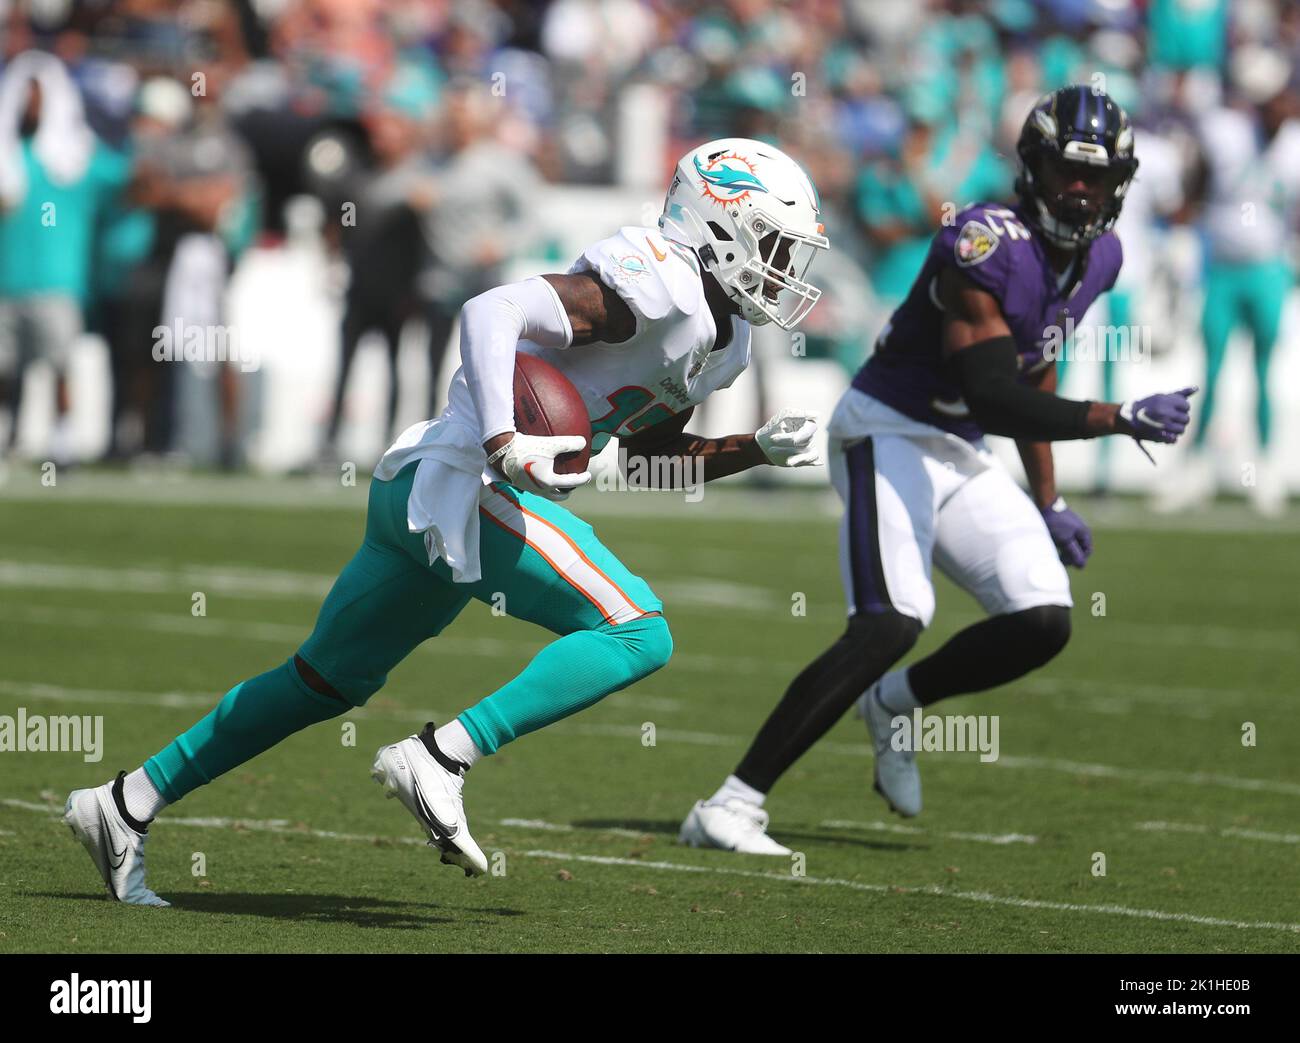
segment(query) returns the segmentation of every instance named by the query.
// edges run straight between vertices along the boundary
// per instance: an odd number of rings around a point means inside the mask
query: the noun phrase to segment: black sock
[[[1065,646],[1070,634],[1070,610],[1063,606],[1041,606],[1019,612],[992,617],[960,631],[939,649],[910,667],[907,676],[909,687],[919,703],[924,706],[953,695],[983,690],[1007,683],[1045,664]]]
[[[851,618],[845,634],[794,679],[779,704],[763,725],[735,772],[740,780],[766,794],[781,775],[842,717],[858,697],[913,646],[921,630],[920,621],[890,610],[883,613],[860,613]]]
[[[419,734],[418,738],[438,764],[451,773],[465,776],[469,769],[468,765],[445,754],[438,745],[435,738],[436,726],[435,722],[428,722]]]
[[[126,775],[126,771],[120,771],[112,784],[111,791],[112,797],[118,812],[129,827],[139,834],[144,835],[148,833],[148,823],[139,821],[132,816],[126,806],[124,794],[124,782]]]

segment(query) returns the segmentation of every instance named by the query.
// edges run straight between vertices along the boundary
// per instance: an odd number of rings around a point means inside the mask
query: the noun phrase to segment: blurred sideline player
[[[1050,331],[1082,318],[1096,297],[1113,285],[1121,265],[1121,246],[1111,231],[1137,166],[1129,120],[1107,95],[1074,85],[1042,97],[1031,112],[1019,138],[1018,205],[976,204],[936,235],[923,270],[839,404],[829,425],[832,480],[846,507],[840,535],[841,569],[851,615],[844,635],[795,679],[733,773],[710,800],[698,802],[682,825],[684,843],[776,856],[789,851],[766,835],[765,796],[783,773],[856,703],[875,745],[875,786],[894,810],[908,817],[921,812],[921,786],[913,752],[892,746],[892,719],[951,696],[1001,686],[1048,662],[1069,640],[1071,596],[1064,563],[1082,568],[1092,549],[1091,531],[1055,491],[1051,441],[1117,434],[1173,443],[1188,425],[1190,389],[1123,404],[1064,400],[1055,395],[1057,371],[1045,352]],[[933,615],[932,562],[979,601],[990,618],[960,632],[939,650],[908,668],[885,672],[907,653]],[[1027,496],[984,445],[985,433],[1015,437],[1031,488]]]
[[[689,461],[707,481],[763,464],[801,466],[820,462],[809,446],[817,426],[811,414],[784,410],[756,433],[707,440],[685,431],[693,406],[734,381],[749,363],[751,326],[772,322],[792,330],[821,295],[806,278],[814,255],[827,248],[814,185],[796,162],[768,144],[732,137],[698,147],[679,162],[657,228],[628,227],[587,249],[568,272],[497,287],[471,299],[462,310],[461,362],[442,415],[407,429],[381,459],[371,483],[364,544],[334,583],[308,641],[283,665],[233,687],[212,712],[131,773],[68,797],[65,820],[86,847],[114,897],[135,904],[165,905],[146,885],[142,850],[150,820],[163,808],[298,731],[364,704],[415,646],[440,633],[473,597],[560,634],[514,679],[446,724],[379,749],[371,774],[413,814],[445,862],[479,875],[488,865],[465,820],[461,789],[470,766],[514,739],[573,714],[665,665],[673,647],[659,598],[598,541],[591,527],[557,503],[592,476],[554,473],[555,457],[582,448],[582,438],[516,434],[512,392],[516,350],[540,356],[566,373],[587,404],[596,452],[615,436],[630,458]]]
[[[1206,444],[1216,405],[1216,392],[1230,338],[1243,326],[1252,338],[1256,401],[1257,455],[1254,484],[1246,486],[1255,510],[1269,517],[1283,512],[1286,498],[1285,480],[1272,449],[1273,421],[1268,378],[1285,304],[1296,280],[1287,254],[1300,206],[1300,126],[1295,95],[1287,89],[1292,65],[1283,53],[1265,47],[1242,47],[1232,58],[1232,83],[1246,107],[1221,106],[1206,113],[1198,126],[1202,174],[1196,196],[1202,207],[1201,222],[1207,253],[1202,328],[1206,357],[1204,396],[1188,466],[1155,505],[1164,510],[1180,510],[1212,499],[1216,491],[1214,464]]]

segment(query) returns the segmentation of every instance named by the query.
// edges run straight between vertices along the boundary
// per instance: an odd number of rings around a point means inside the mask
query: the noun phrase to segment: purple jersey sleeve
[[[1097,238],[1080,254],[1067,282],[1054,270],[1046,250],[1017,210],[992,201],[966,207],[933,238],[926,261],[906,299],[894,312],[873,353],[854,379],[852,386],[908,417],[975,441],[982,433],[962,402],[962,389],[945,362],[942,347],[944,315],[936,294],[936,279],[945,268],[957,271],[996,300],[1016,347],[1021,374],[1035,374],[1051,361],[1047,352],[1054,335],[1080,321],[1098,296],[1114,284],[1123,256],[1113,232]]]
[[[979,288],[991,294],[1001,302],[1005,298],[1016,263],[1017,247],[1028,246],[1028,234],[1011,211],[992,205],[970,207],[958,214],[954,222],[939,233],[935,243],[936,259],[942,266],[955,268]]]

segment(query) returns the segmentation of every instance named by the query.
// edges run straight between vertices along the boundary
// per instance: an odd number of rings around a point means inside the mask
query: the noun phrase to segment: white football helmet
[[[830,248],[819,215],[819,202],[814,184],[802,168],[782,151],[763,142],[741,138],[723,138],[699,146],[679,160],[658,224],[665,238],[694,249],[702,264],[721,284],[746,319],[757,326],[772,321],[785,330],[791,330],[807,315],[822,293],[805,279],[817,251]]]

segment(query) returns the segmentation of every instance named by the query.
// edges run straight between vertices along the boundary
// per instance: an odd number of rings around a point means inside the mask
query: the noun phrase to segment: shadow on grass
[[[405,930],[424,929],[434,925],[476,923],[490,925],[496,919],[526,915],[520,910],[500,907],[488,908],[449,909],[435,904],[350,895],[295,893],[273,893],[167,892],[164,896],[176,909],[206,914],[248,916],[287,920],[350,925],[355,927]],[[26,897],[109,903],[105,893],[81,893],[25,892]]]
[[[803,841],[842,847],[856,847],[879,851],[902,852],[929,849],[929,844],[882,840],[877,836],[869,838],[855,834],[851,831],[837,830],[832,832],[802,831],[781,828],[771,831],[774,839],[789,846],[792,842]],[[575,827],[585,830],[603,830],[622,829],[658,837],[669,836],[675,840],[681,826],[680,821],[632,819],[583,819],[572,822]]]
[[[807,841],[825,845],[841,847],[854,847],[883,852],[904,852],[930,849],[930,844],[880,840],[876,837],[854,836],[851,831],[837,830],[832,832],[802,831],[779,829],[773,834],[778,841],[788,846],[797,841]]]

